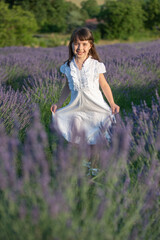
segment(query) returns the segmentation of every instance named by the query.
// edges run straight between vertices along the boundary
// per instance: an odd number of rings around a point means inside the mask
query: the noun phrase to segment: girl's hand
[[[52,113],[53,111],[55,114],[55,110],[56,111],[58,107],[57,104],[53,104],[50,109]]]
[[[110,105],[112,110],[112,114],[114,114],[119,113],[120,107],[114,103]]]

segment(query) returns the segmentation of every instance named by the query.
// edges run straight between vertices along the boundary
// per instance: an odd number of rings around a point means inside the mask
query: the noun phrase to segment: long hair
[[[95,47],[94,44],[94,40],[92,32],[86,27],[80,27],[73,31],[73,33],[72,33],[68,48],[69,48],[69,59],[67,61],[68,67],[70,64],[70,63],[74,56],[74,54],[72,50],[72,43],[76,42],[77,38],[78,39],[81,41],[83,41],[88,40],[91,45],[91,47],[88,54],[90,56],[92,56],[92,58],[97,60],[100,61],[100,59],[97,52]]]

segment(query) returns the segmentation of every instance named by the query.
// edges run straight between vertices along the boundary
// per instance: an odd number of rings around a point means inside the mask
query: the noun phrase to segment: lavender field
[[[99,170],[97,176],[92,168],[87,167],[86,163],[90,156],[90,148],[85,142],[84,134],[82,131],[82,141],[80,145],[68,143],[52,126],[50,108],[52,104],[57,102],[65,82],[64,76],[59,73],[59,66],[68,58],[68,47],[44,48],[8,47],[0,48],[0,239],[53,240],[89,240],[123,240],[157,240],[160,236],[160,95],[160,39],[159,41],[129,44],[121,44],[98,46],[97,50],[107,69],[105,76],[111,87],[115,101],[121,108],[120,114],[116,115],[117,123],[111,128],[111,143],[102,137],[95,147],[92,162]],[[70,95],[63,105],[69,104]]]

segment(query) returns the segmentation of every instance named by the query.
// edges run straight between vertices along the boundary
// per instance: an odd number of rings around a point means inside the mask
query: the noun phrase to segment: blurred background
[[[72,31],[77,27],[86,26],[90,28],[93,32],[96,44],[102,45],[103,44],[110,44],[120,42],[127,42],[148,41],[158,39],[160,36],[160,0],[89,0],[84,1],[78,0],[47,0],[49,1],[41,0],[0,0],[0,47],[9,46],[47,47],[53,47],[63,45],[67,45]]]
[[[109,1],[91,0],[83,1],[45,0],[0,0],[0,240],[95,240],[158,240],[160,235],[160,110],[160,0],[119,0]],[[68,57],[68,43],[72,30],[80,26],[86,26],[93,30],[97,51],[107,70],[105,76],[112,90],[115,102],[120,106],[120,114],[115,115],[117,122],[110,131],[111,137],[111,143],[105,137],[105,126],[102,132],[102,137],[91,151],[84,138],[78,146],[71,144],[53,128],[52,119],[50,108],[53,103],[57,103],[66,81],[64,75],[60,73],[59,68]],[[71,97],[71,93],[61,106],[69,104]]]

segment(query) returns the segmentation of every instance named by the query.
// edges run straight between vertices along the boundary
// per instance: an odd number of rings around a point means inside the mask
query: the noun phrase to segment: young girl
[[[96,144],[96,140],[101,134],[105,134],[105,136],[109,141],[110,137],[108,132],[102,133],[101,128],[104,124],[109,128],[115,119],[114,114],[119,112],[119,106],[115,104],[112,94],[111,90],[103,74],[106,70],[105,65],[101,62],[97,53],[94,45],[94,41],[92,33],[88,28],[84,27],[75,30],[72,34],[71,39],[69,45],[69,57],[67,61],[60,67],[60,71],[67,77],[66,83],[62,91],[61,98],[60,96],[59,101],[51,106],[52,116],[53,122],[66,140],[70,142],[79,144],[81,139],[77,136],[73,141],[72,135],[73,125],[76,126],[77,131],[84,130],[87,142],[90,145]],[[62,108],[60,108],[70,93],[71,90],[71,99],[68,105]],[[110,105],[110,106],[106,103],[100,90],[99,85],[100,86]]]

